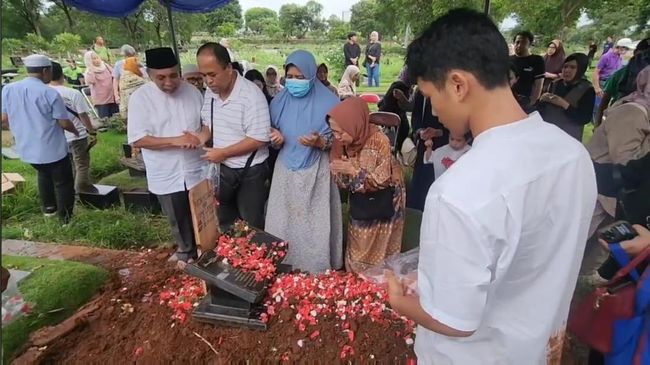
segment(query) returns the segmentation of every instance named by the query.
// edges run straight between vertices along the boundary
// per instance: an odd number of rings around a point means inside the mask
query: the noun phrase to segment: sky
[[[328,18],[332,15],[336,15],[340,18],[344,11],[345,20],[349,20],[350,12],[350,7],[355,4],[358,0],[321,0],[318,2],[323,5],[324,9],[322,14],[324,18]],[[244,13],[248,9],[255,7],[262,7],[269,8],[277,12],[278,12],[283,4],[293,3],[301,5],[305,5],[309,0],[239,0]]]

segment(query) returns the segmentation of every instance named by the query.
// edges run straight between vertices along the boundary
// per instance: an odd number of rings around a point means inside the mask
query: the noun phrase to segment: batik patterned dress
[[[395,215],[389,220],[383,221],[358,221],[351,218],[348,227],[345,257],[346,271],[360,272],[383,262],[385,258],[400,252],[404,225],[406,195],[401,167],[397,161],[392,155],[389,140],[381,131],[377,131],[369,137],[366,143],[357,156],[350,156],[349,159],[358,172],[355,177],[340,174],[336,175],[336,182],[342,188],[348,189],[352,192],[365,192],[378,190],[391,187],[395,187],[394,200]]]

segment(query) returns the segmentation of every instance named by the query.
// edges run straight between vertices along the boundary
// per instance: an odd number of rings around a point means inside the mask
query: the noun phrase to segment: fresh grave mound
[[[116,268],[111,282],[97,300],[98,309],[91,313],[72,331],[39,348],[39,363],[63,363],[70,364],[139,362],[152,364],[173,363],[228,363],[247,360],[277,361],[298,359],[323,363],[338,363],[350,360],[365,362],[372,360],[402,364],[415,356],[412,350],[412,324],[398,317],[384,306],[385,294],[369,286],[350,291],[363,282],[354,275],[334,272],[316,276],[301,274],[290,274],[278,277],[269,290],[270,295],[266,299],[268,331],[260,331],[203,324],[191,319],[190,313],[204,292],[203,283],[170,267],[163,254],[155,252],[143,252]],[[359,298],[336,303],[339,295],[351,297],[357,294]],[[304,298],[299,299],[295,295],[301,295],[304,283],[304,290],[313,285]],[[337,290],[331,285],[342,286]]]

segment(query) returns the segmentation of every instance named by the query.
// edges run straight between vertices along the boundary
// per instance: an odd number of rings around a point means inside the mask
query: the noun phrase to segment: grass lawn
[[[117,186],[123,191],[127,191],[135,189],[147,189],[147,183],[146,178],[142,177],[131,177],[128,170],[124,170],[119,172],[105,177],[98,181],[99,184]]]
[[[118,249],[155,245],[170,241],[171,237],[169,227],[164,217],[149,214],[129,212],[120,207],[102,211],[88,208],[77,204],[74,218],[68,226],[62,227],[57,219],[46,218],[41,215],[38,196],[36,171],[30,166],[18,160],[3,160],[2,172],[18,172],[27,180],[16,191],[2,196],[2,239],[24,239],[60,243],[71,243]],[[143,178],[136,179],[130,178],[119,162],[119,158],[122,154],[122,143],[127,139],[124,134],[109,131],[100,134],[97,146],[91,150],[91,173],[95,181],[116,186],[124,190],[147,185]]]
[[[108,278],[108,274],[104,269],[90,265],[69,261],[61,261],[2,255],[2,262],[5,267],[29,271],[34,270],[32,274],[19,284],[19,289],[26,301],[31,304],[33,311],[30,315],[18,319],[2,328],[3,363],[8,363],[11,358],[28,339],[29,334],[42,327],[57,324],[69,316],[97,292]]]

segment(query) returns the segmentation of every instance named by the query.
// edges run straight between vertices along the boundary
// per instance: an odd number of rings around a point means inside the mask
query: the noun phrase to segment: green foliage
[[[267,24],[272,23],[277,23],[278,19],[276,12],[271,9],[266,8],[256,7],[257,8],[252,8],[246,11],[245,16],[246,26],[248,30],[255,34],[262,34],[265,29],[267,28]]]
[[[33,27],[26,20],[21,11],[14,6],[15,1],[2,1],[2,12],[1,16],[2,26],[2,38],[23,38],[28,32],[34,32]]]
[[[40,52],[49,50],[50,44],[41,36],[34,33],[28,33],[24,39],[24,43],[27,48],[31,51]]]
[[[53,40],[52,45],[52,49],[57,52],[65,54],[68,53],[76,53],[81,47],[81,37],[78,35],[64,32],[56,35]]]
[[[280,8],[279,15],[279,24],[286,37],[293,37],[304,38],[307,32],[309,20],[308,19],[309,13],[305,7],[295,4],[285,4]]]
[[[276,19],[276,20],[268,22],[269,23],[264,24],[262,31],[262,35],[263,34],[272,39],[276,39],[280,38],[283,34],[283,30],[280,26],[279,20]]]
[[[235,35],[236,31],[235,25],[232,23],[227,22],[217,26],[215,31],[218,36],[225,37],[231,37]]]
[[[342,51],[342,46],[339,48],[332,48],[323,53],[324,61],[328,67],[330,80],[336,85],[338,81],[335,75],[342,75],[344,70],[344,64],[345,60]]]
[[[226,5],[215,10],[205,15],[207,22],[208,29],[217,29],[218,26],[227,23],[231,23],[236,30],[242,28],[243,24],[242,9],[240,4],[238,0],[233,0]]]
[[[352,30],[350,24],[342,22],[332,26],[330,22],[330,27],[327,34],[330,40],[338,40],[343,41],[347,40],[347,36]]]
[[[355,29],[361,33],[359,38],[366,37],[373,31],[377,31],[384,35],[384,28],[379,19],[379,6],[375,0],[362,0],[351,6],[351,13],[350,24],[354,24]]]
[[[11,55],[16,54],[18,54],[23,47],[23,43],[21,40],[13,38],[3,38],[2,41],[2,53]]]
[[[16,320],[2,329],[3,362],[7,363],[27,340],[30,333],[49,325],[55,325],[71,315],[83,304],[89,300],[103,285],[109,276],[105,269],[72,261],[58,261],[16,256],[9,256],[3,255],[2,259],[4,267],[26,270],[34,270],[30,276],[20,282],[19,289],[25,300],[33,306],[31,314]]]

